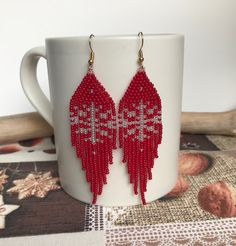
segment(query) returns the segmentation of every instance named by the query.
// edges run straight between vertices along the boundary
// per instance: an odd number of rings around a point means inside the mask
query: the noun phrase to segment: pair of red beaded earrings
[[[90,35],[89,44],[91,50],[88,69],[87,73],[77,88],[70,101],[71,144],[75,147],[77,156],[82,162],[82,169],[86,171],[86,178],[90,185],[90,190],[93,194],[93,199],[92,203],[96,205],[97,196],[102,194],[103,185],[107,183],[107,174],[109,174],[109,164],[113,164],[112,150],[116,149],[117,133],[117,127],[118,129],[119,148],[123,148],[123,158],[122,162],[127,163],[127,167],[130,178],[130,183],[133,184],[134,194],[138,195],[138,186],[141,196],[142,203],[146,205],[145,194],[147,187],[147,181],[152,179],[152,174],[151,170],[154,165],[154,159],[158,157],[158,146],[162,140],[161,101],[160,97],[152,82],[148,78],[143,65],[144,58],[142,50],[144,42],[143,34],[141,31],[138,35],[142,40],[138,61],[139,67],[131,82],[119,103],[118,114],[118,126],[115,106],[114,102],[109,94],[97,79],[93,70],[94,54],[91,44],[91,40],[94,35]]]

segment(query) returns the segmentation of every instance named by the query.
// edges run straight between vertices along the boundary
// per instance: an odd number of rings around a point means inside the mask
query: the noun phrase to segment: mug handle
[[[49,100],[45,95],[39,85],[37,78],[37,65],[40,58],[42,57],[46,59],[46,52],[45,47],[37,47],[30,49],[24,56],[21,63],[20,68],[20,76],[21,84],[23,88],[25,94],[31,103],[47,122],[52,126],[53,126],[52,112],[52,106]]]

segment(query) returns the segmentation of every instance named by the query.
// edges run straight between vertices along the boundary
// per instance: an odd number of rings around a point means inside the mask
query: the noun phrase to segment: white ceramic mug
[[[81,168],[81,160],[76,157],[75,150],[70,141],[69,103],[72,95],[87,71],[89,55],[90,53],[88,41],[88,37],[73,37],[69,38],[46,38],[46,47],[37,47],[28,51],[23,58],[21,65],[21,83],[27,97],[40,114],[53,126],[58,157],[60,181],[65,191],[73,197],[87,203],[92,203],[92,195],[89,184],[86,180],[85,172]],[[175,185],[178,175],[178,153],[179,149],[182,88],[184,41],[184,36],[177,34],[144,35],[144,45],[143,49],[145,69],[149,78],[154,84],[162,100],[162,112],[163,134],[162,142],[158,149],[159,157],[155,162],[152,170],[153,178],[147,183],[146,201],[150,202],[167,194]],[[137,62],[140,40],[136,34],[127,36],[95,36],[91,42],[95,53],[94,69],[96,76],[114,100],[116,108],[138,67]],[[129,182],[129,177],[126,164],[122,163],[122,149],[113,150],[113,164],[109,165],[110,173],[107,177],[107,183],[103,188],[103,193],[97,197],[97,204],[107,206],[124,206],[141,204],[140,196],[133,193],[133,187]],[[40,88],[36,76],[37,63],[40,57],[44,57],[47,61],[51,104]]]

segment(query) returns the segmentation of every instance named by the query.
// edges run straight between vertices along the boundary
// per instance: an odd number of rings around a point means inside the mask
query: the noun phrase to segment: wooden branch
[[[5,144],[34,138],[43,137],[48,137],[53,135],[53,128],[36,112],[31,112],[33,113],[28,113],[8,116],[0,117],[0,144]],[[220,134],[225,135],[236,136],[236,110],[231,110],[231,111],[215,113],[185,112],[182,113],[181,126],[181,131],[185,133],[206,134]]]
[[[16,142],[21,140],[32,139],[32,138],[45,137],[52,136],[53,134],[53,130],[51,126],[36,112],[31,112],[33,113],[27,113],[15,115],[0,117],[0,144],[4,144]]]
[[[182,113],[181,126],[181,131],[186,133],[205,134],[216,134],[227,135],[236,136],[236,110],[232,110],[230,111],[213,113],[208,112],[204,113],[192,112],[186,112]]]

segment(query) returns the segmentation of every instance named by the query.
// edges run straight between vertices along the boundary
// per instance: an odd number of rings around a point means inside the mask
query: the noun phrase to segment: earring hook
[[[143,32],[139,32],[138,35],[138,37],[141,37],[141,45],[139,51],[139,56],[138,61],[141,66],[143,66],[144,57],[143,56],[143,51],[142,51],[144,43]]]
[[[88,62],[91,67],[94,61],[94,56],[95,56],[94,52],[92,48],[92,44],[90,43],[92,43],[92,39],[94,36],[92,33],[89,37],[89,41],[90,53],[90,58]]]

